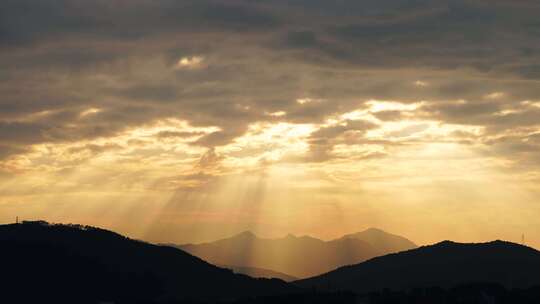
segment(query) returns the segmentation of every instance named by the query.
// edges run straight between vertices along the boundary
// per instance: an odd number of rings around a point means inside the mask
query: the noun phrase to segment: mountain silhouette
[[[155,245],[127,238],[121,235],[105,230],[88,226],[51,224],[40,221],[20,224],[0,225],[0,267],[2,274],[2,291],[0,295],[0,303],[96,303],[102,301],[113,301],[119,303],[148,300],[207,300],[235,299],[247,296],[258,296],[283,294],[298,290],[283,281],[275,279],[256,279],[240,274],[234,274],[231,270],[219,268],[176,248]]]
[[[540,252],[528,247],[504,241],[496,241],[485,243],[466,244],[446,241],[437,244],[375,258],[356,265],[342,267],[331,272],[315,277],[294,282],[299,286],[327,290],[346,290],[362,293],[385,289],[398,290],[436,286],[444,288],[451,288],[460,284],[482,282],[500,284],[508,288],[526,288],[540,284]]]
[[[401,236],[396,235],[388,233],[382,230],[375,228],[369,228],[369,229],[356,233],[343,236],[343,238],[353,238],[358,239],[364,241],[368,243],[375,248],[387,254],[390,253],[394,253],[411,249],[417,248],[417,245],[411,241]]]
[[[267,269],[254,267],[233,266],[229,265],[216,265],[223,268],[231,269],[234,272],[244,274],[254,278],[275,278],[283,280],[289,282],[298,280],[298,278],[279,272]]]
[[[246,231],[232,237],[208,243],[179,245],[177,247],[214,264],[221,265],[233,265],[237,267],[262,268],[286,274],[294,277],[305,278],[324,273],[342,266],[361,262],[371,258],[393,252],[414,248],[415,244],[403,238],[389,234],[377,229],[369,229],[365,231],[329,241],[325,241],[307,236],[297,237],[291,234],[283,238],[273,239],[258,238],[253,232]]]

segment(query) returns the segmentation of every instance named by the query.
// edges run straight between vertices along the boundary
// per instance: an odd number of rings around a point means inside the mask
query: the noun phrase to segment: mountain
[[[447,288],[466,283],[485,282],[500,284],[509,288],[519,287],[526,288],[540,283],[540,252],[528,247],[508,242],[496,241],[487,243],[467,244],[445,241],[440,243],[394,254],[378,257],[356,265],[342,267],[331,272],[315,277],[295,282],[298,286],[327,290],[347,290],[361,293],[381,290],[387,288],[394,290],[403,290],[416,287],[427,287],[436,286]]]
[[[279,272],[267,269],[262,268],[250,267],[235,266],[225,265],[217,265],[220,267],[230,269],[234,272],[244,274],[254,278],[275,278],[283,280],[287,282],[290,282],[298,280],[298,278]]]
[[[241,233],[232,237],[208,243],[179,245],[177,247],[214,264],[221,265],[234,265],[238,267],[263,268],[301,278],[305,278],[327,272],[341,266],[358,263],[374,257],[397,251],[405,250],[416,247],[413,243],[403,238],[374,229],[369,229],[363,232],[346,236],[335,240],[325,241],[307,236],[297,237],[290,234],[283,238],[273,239],[259,238],[249,231]]]
[[[417,245],[411,241],[401,236],[396,235],[388,233],[382,230],[375,228],[369,228],[369,229],[356,233],[343,236],[343,238],[353,238],[358,239],[364,241],[368,243],[375,248],[385,253],[393,253],[412,249],[417,248]]]
[[[322,273],[353,262],[359,262],[380,254],[366,242],[354,239],[346,239],[327,242],[306,236],[298,237],[291,235],[278,239],[260,239],[250,232],[245,232],[230,238],[203,244],[178,246],[179,248],[214,264],[225,265],[231,265],[269,269],[289,275],[301,278],[307,277]]]
[[[0,268],[2,272],[2,293],[0,293],[0,303],[24,303],[36,301],[36,303],[96,303],[102,301],[113,301],[119,303],[130,303],[136,300],[147,300],[188,299],[203,300],[234,299],[246,296],[281,295],[298,289],[278,279],[256,279],[240,274],[234,274],[231,270],[219,268],[176,248],[155,245],[131,239],[109,231],[91,227],[76,225],[54,225],[39,221],[20,224],[0,225]]]

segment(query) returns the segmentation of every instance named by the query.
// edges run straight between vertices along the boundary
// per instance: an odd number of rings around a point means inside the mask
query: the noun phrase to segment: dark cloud
[[[3,160],[9,156],[16,154],[23,153],[28,151],[28,149],[24,147],[12,146],[10,145],[0,144],[0,160]],[[0,173],[1,175],[1,171]]]
[[[311,134],[308,141],[310,145],[310,148],[308,160],[319,162],[328,160],[333,158],[332,150],[335,145],[346,142],[350,142],[352,138],[361,137],[366,131],[377,127],[377,125],[371,122],[363,120],[348,120],[341,124],[325,127],[324,127],[316,131]]]
[[[529,78],[539,80],[540,78],[540,64],[534,64],[536,65],[531,65],[523,66],[516,68],[516,73],[521,76],[525,78]]]
[[[29,144],[39,142],[44,140],[45,136],[43,133],[46,132],[45,126],[37,124],[18,122],[0,122],[0,138],[3,143],[10,143]]]
[[[457,102],[431,104],[424,106],[423,110],[430,114],[439,115],[445,121],[464,124],[475,124],[475,121],[479,123],[488,117],[497,114],[501,109],[500,103],[492,102],[478,102],[456,101]]]
[[[220,165],[221,162],[224,158],[216,152],[214,148],[209,148],[201,157],[198,163],[198,168],[203,169],[211,169],[216,167]]]
[[[210,147],[219,146],[224,145],[228,143],[233,139],[243,134],[243,132],[229,132],[217,131],[204,136],[195,142],[195,144]]]
[[[538,152],[540,149],[540,141],[538,132],[533,134],[523,135],[517,135],[503,136],[492,139],[486,140],[484,149],[482,149],[483,153],[489,156],[494,157],[501,158],[514,164],[511,169],[525,171],[525,172],[533,170],[538,167],[540,160],[540,156]]]
[[[512,103],[492,101],[471,102],[463,101],[445,103],[434,103],[426,105],[419,109],[429,118],[435,118],[445,122],[466,125],[486,126],[490,132],[495,133],[514,128],[531,127],[540,126],[540,108],[521,103]]]
[[[384,121],[397,121],[402,119],[404,114],[402,111],[396,110],[387,110],[383,111],[380,111],[372,113],[377,119]]]
[[[285,39],[283,43],[289,47],[294,48],[309,48],[320,47],[321,43],[318,39],[316,35],[313,31],[292,31],[287,33]]]
[[[118,0],[107,1],[101,0],[91,2],[82,0],[69,1],[47,0],[40,1],[24,0],[7,0],[2,3],[0,31],[0,45],[8,46],[28,43],[66,36],[82,35],[84,39],[122,39],[127,40],[138,39],[158,33],[167,32],[199,31],[205,29],[244,31],[270,28],[279,25],[277,17],[262,10],[253,5],[242,5],[236,4],[231,1],[180,1],[162,0],[158,1],[144,0],[137,0],[129,2]]]

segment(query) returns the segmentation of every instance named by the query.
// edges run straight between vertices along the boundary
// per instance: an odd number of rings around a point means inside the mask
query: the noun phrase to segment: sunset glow
[[[366,10],[347,0],[348,8],[317,3],[287,5],[286,1],[234,1],[164,1],[136,1],[129,5],[124,1],[76,1],[48,17],[40,15],[39,6],[20,19],[30,23],[22,27],[13,18],[1,23],[0,31],[13,41],[0,47],[0,223],[12,222],[16,218],[81,223],[113,229],[129,236],[154,242],[188,243],[213,240],[249,229],[265,237],[280,237],[291,233],[329,239],[373,226],[401,233],[421,245],[445,239],[472,242],[501,239],[519,242],[525,233],[528,245],[540,248],[540,67],[537,13],[523,6],[536,4],[473,1],[459,9],[503,14],[511,8],[524,12],[518,17],[488,19],[485,26],[475,21],[473,12],[458,19],[455,7],[424,1],[424,5],[377,5],[371,0]],[[455,33],[456,22],[470,26]],[[53,25],[41,29],[40,17]],[[436,34],[431,30],[433,20],[438,20]],[[99,31],[111,23],[114,28]]]

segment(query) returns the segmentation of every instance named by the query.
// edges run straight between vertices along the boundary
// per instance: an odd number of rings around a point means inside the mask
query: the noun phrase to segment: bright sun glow
[[[193,56],[189,57],[183,57],[178,60],[175,66],[176,69],[196,69],[201,68],[204,66],[205,58],[202,56]]]

